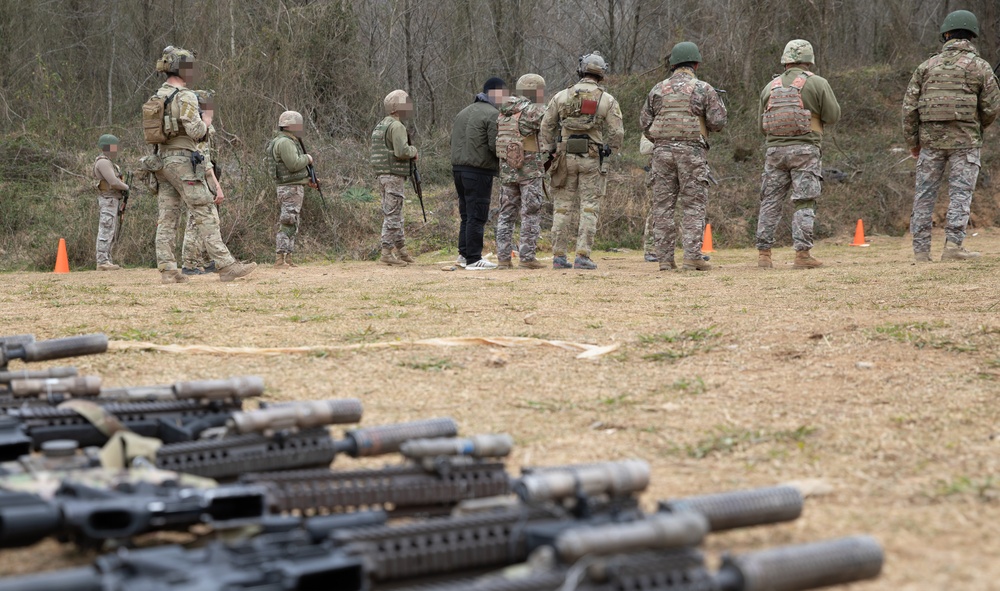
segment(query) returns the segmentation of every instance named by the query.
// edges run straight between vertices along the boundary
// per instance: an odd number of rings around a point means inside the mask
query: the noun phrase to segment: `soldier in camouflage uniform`
[[[652,88],[640,114],[640,125],[644,135],[655,144],[652,162],[652,182],[653,202],[651,216],[659,270],[676,270],[674,251],[677,235],[674,212],[677,201],[681,202],[682,211],[683,269],[688,270],[710,270],[710,264],[704,260],[701,252],[708,196],[709,172],[707,157],[709,131],[720,132],[727,122],[727,111],[713,87],[697,78],[695,72],[703,58],[695,43],[683,42],[674,46],[669,59],[672,75]]]
[[[370,161],[379,182],[382,196],[381,203],[384,216],[381,238],[381,263],[390,266],[404,266],[415,261],[405,249],[404,222],[402,212],[405,182],[410,174],[410,162],[418,157],[417,147],[409,145],[407,132],[400,120],[407,118],[412,111],[412,103],[404,90],[394,90],[385,97],[383,103],[386,115],[373,129]]]
[[[983,143],[983,131],[994,122],[1000,113],[1000,89],[989,64],[981,58],[972,42],[980,33],[976,16],[967,11],[956,11],[947,16],[941,28],[942,38],[945,43],[942,51],[920,65],[913,74],[905,94],[902,110],[904,135],[912,155],[917,158],[915,195],[911,221],[914,254],[916,262],[930,262],[932,215],[946,165],[950,162],[949,203],[945,227],[946,241],[941,260],[966,260],[979,257],[980,253],[968,251],[962,247],[969,218],[972,199],[980,168],[980,150]]]
[[[187,275],[196,275],[207,273],[216,272],[215,263],[210,259],[205,241],[195,229],[193,213],[188,212],[186,229],[182,246],[182,274]],[[204,141],[197,144],[197,150],[205,159],[204,163],[208,187],[214,196],[212,208],[216,224],[219,224],[218,205],[224,201],[225,195],[217,177],[213,160],[214,152],[213,148],[215,129],[213,125],[208,125],[208,135]],[[197,94],[200,106],[204,112],[210,112],[214,114],[213,91],[197,90]]]
[[[304,188],[310,181],[308,167],[313,164],[312,156],[305,153],[298,139],[303,131],[303,119],[301,114],[295,111],[285,111],[280,116],[278,122],[279,131],[266,147],[265,152],[271,164],[272,176],[277,184],[277,196],[280,204],[279,227],[276,237],[276,261],[274,267],[279,269],[297,267],[291,260],[291,255],[294,250],[294,241],[299,227],[301,210],[304,199]]]
[[[123,182],[120,169],[114,162],[118,154],[119,140],[115,135],[105,134],[99,138],[98,144],[103,150],[94,163],[93,173],[99,193],[99,225],[96,243],[96,262],[98,271],[113,271],[121,268],[111,261],[111,252],[117,228],[118,214],[123,191],[128,191],[130,187]]]
[[[538,269],[545,267],[536,258],[536,246],[541,227],[541,207],[543,203],[546,153],[539,151],[538,134],[545,109],[544,102],[545,80],[537,74],[526,74],[517,80],[515,94],[507,98],[499,107],[496,153],[500,161],[500,202],[496,232],[498,269],[511,269],[512,238],[516,216],[520,213],[521,223],[519,257],[519,268]]]
[[[781,216],[782,203],[790,191],[795,210],[792,221],[792,233],[796,257],[792,268],[807,269],[819,267],[823,264],[811,256],[816,203],[821,193],[822,170],[821,148],[824,126],[836,123],[840,117],[840,106],[827,80],[809,71],[815,60],[812,44],[804,40],[791,40],[786,45],[780,61],[786,69],[761,91],[759,109],[760,130],[766,137],[765,167],[762,176],[761,200],[756,239],[759,253],[758,264],[759,268],[772,268],[771,250],[774,242],[774,232]]]
[[[568,88],[557,93],[548,104],[542,121],[540,139],[542,151],[554,155],[550,170],[553,190],[553,269],[572,268],[594,270],[597,266],[590,257],[597,226],[600,204],[606,192],[606,171],[604,160],[621,147],[624,135],[621,110],[617,100],[600,85],[607,72],[607,64],[598,52],[581,56],[577,72],[580,80]],[[566,256],[570,233],[570,209],[579,199],[580,217],[575,260],[571,266]]]
[[[189,51],[168,46],[156,66],[157,71],[167,74],[167,80],[154,95],[169,100],[165,113],[164,131],[168,139],[158,146],[158,154],[163,166],[154,173],[159,184],[157,196],[159,210],[156,234],[157,265],[163,283],[183,283],[189,280],[177,267],[174,254],[181,202],[185,204],[195,219],[195,229],[204,240],[210,256],[218,268],[220,281],[230,281],[249,274],[256,268],[256,263],[238,263],[223,242],[212,204],[214,198],[207,186],[203,159],[197,151],[197,144],[206,140],[212,120],[211,112],[202,117],[195,92],[188,88],[188,83],[196,82],[197,74],[194,55]]]

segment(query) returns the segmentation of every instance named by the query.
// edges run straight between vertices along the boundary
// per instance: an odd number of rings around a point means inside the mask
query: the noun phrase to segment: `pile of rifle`
[[[792,521],[800,516],[805,501],[797,488],[783,486],[661,501],[653,513],[641,511],[638,498],[650,482],[650,466],[639,460],[524,469],[519,477],[508,474],[504,461],[514,442],[505,433],[458,437],[458,427],[450,417],[346,430],[340,439],[331,435],[329,425],[357,425],[363,414],[360,400],[344,399],[260,405],[259,410],[244,410],[244,400],[264,394],[264,382],[253,376],[128,388],[103,388],[99,377],[77,376],[74,367],[8,372],[8,360],[41,361],[106,351],[107,339],[98,334],[36,343],[28,334],[0,340],[0,548],[23,547],[49,537],[99,550],[114,544],[116,552],[98,556],[93,566],[0,580],[0,591],[312,590],[647,591],[792,591],[833,586],[876,577],[882,569],[883,551],[873,538],[860,536],[725,556],[719,569],[711,569],[699,547],[709,533]],[[134,537],[160,530],[195,531],[201,545],[136,547]],[[397,458],[383,468],[330,468],[338,455],[354,458],[381,456]],[[107,450],[129,457],[129,469],[101,468]],[[141,453],[130,453],[122,432],[157,444]]]

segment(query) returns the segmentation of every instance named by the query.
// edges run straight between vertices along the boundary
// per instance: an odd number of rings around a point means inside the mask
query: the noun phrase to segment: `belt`
[[[170,149],[168,150],[161,150],[160,153],[161,156],[167,156],[176,154],[188,156],[194,151],[186,149]]]

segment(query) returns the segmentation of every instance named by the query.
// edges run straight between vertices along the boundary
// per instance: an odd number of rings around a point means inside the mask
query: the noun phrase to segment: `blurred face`
[[[195,61],[186,59],[181,62],[179,69],[179,76],[187,82],[187,83],[192,84],[196,83],[200,78],[200,69]]]
[[[213,100],[208,100],[201,104],[201,107],[204,113],[209,114],[214,116],[215,105]]]
[[[518,89],[517,94],[526,98],[537,104],[545,103],[545,86],[541,86],[535,89]]]
[[[297,123],[285,126],[285,130],[291,133],[297,137],[301,137],[303,132],[303,123]]]
[[[508,90],[504,87],[505,88],[492,89],[488,91],[488,95],[490,99],[493,103],[498,104],[504,101],[508,95]]]
[[[105,155],[114,160],[119,150],[118,144],[110,144],[104,148]]]
[[[409,98],[404,102],[397,106],[396,115],[401,119],[408,119],[412,115],[413,111],[413,104]]]

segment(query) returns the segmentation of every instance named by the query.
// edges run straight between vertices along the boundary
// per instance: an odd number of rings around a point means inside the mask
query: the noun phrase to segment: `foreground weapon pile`
[[[99,551],[115,547],[116,552],[99,555],[92,566],[0,580],[0,591],[332,590],[523,591],[794,591],[834,586],[879,576],[884,552],[874,538],[858,536],[725,556],[717,569],[710,568],[699,548],[709,533],[793,521],[800,516],[805,501],[797,488],[781,486],[661,501],[654,512],[642,512],[638,498],[650,482],[650,466],[637,460],[523,469],[520,477],[508,474],[504,462],[514,442],[506,433],[458,437],[458,426],[448,417],[380,426],[347,428],[341,438],[331,434],[330,425],[356,425],[362,418],[362,403],[354,398],[259,405],[259,410],[244,410],[244,400],[264,394],[263,380],[254,376],[128,388],[103,388],[99,377],[77,375],[75,368],[7,371],[9,360],[40,361],[105,352],[108,339],[100,334],[37,342],[29,335],[0,338],[0,548],[24,547],[49,537]],[[193,531],[200,535],[198,547],[167,545],[136,548],[133,537],[157,530]],[[381,469],[339,466],[337,458],[385,457],[391,462]]]

